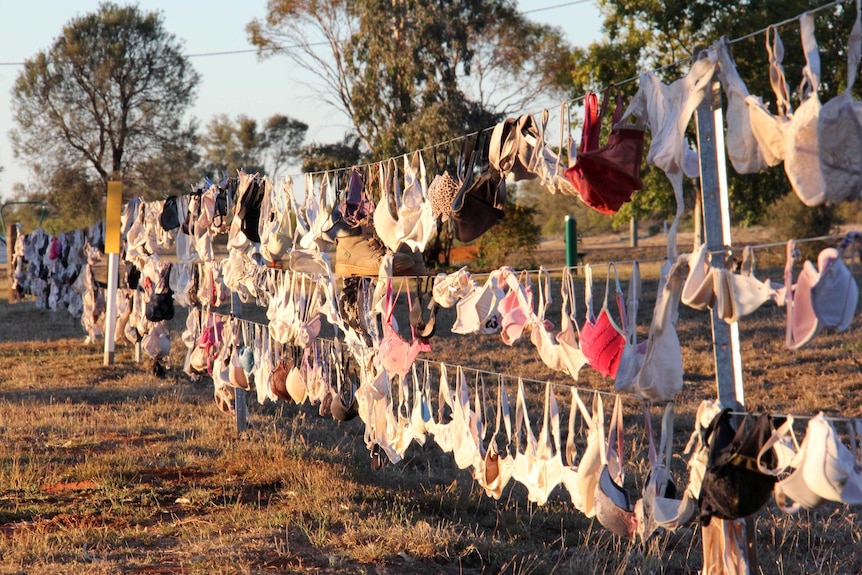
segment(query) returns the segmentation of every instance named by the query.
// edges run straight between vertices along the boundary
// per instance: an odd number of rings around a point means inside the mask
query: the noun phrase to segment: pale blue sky
[[[214,114],[225,113],[231,116],[245,114],[260,121],[277,112],[300,119],[310,125],[306,141],[329,142],[340,138],[349,124],[344,116],[323,102],[313,86],[315,78],[300,70],[284,56],[259,61],[254,53],[193,58],[192,62],[202,78],[197,100],[191,112],[203,126]],[[265,16],[266,0],[141,0],[137,3],[144,11],[159,10],[164,14],[167,29],[185,41],[187,54],[249,49],[244,27],[252,18]],[[99,0],[0,0],[0,63],[19,62],[48,47],[71,17],[97,10]],[[573,45],[586,45],[600,36],[601,17],[593,2],[564,6],[572,0],[519,0],[522,11],[550,8],[529,13],[529,17],[540,22],[559,26]],[[0,65],[0,166],[5,167],[0,177],[0,197],[8,198],[15,181],[28,181],[28,168],[13,158],[7,134],[12,127],[10,92],[21,66]]]

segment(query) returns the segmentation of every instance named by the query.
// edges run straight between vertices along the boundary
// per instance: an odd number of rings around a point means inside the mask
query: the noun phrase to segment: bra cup
[[[739,75],[732,57],[729,52],[729,45],[726,37],[722,37],[713,46],[716,51],[719,63],[718,73],[721,80],[721,84],[727,97],[726,140],[726,147],[729,159],[737,173],[744,174],[757,173],[769,167],[761,155],[759,146],[752,131],[749,106],[746,100],[750,95],[746,86]]]
[[[828,198],[820,164],[820,157],[817,133],[817,122],[821,107],[820,100],[815,92],[796,109],[790,123],[785,129],[786,149],[784,161],[785,172],[791,185],[799,198],[806,206],[813,207],[824,204]]]
[[[463,297],[469,293],[472,284],[470,279],[470,275],[465,266],[459,270],[448,275],[440,273],[435,278],[432,291],[434,301],[440,306],[448,308],[454,306]]]
[[[843,261],[841,254],[834,248],[825,248],[819,255],[818,260],[819,276],[816,282],[811,288],[811,299],[812,307],[822,327],[836,328],[840,331],[846,330],[850,324],[858,304],[859,296],[858,287],[852,274]]]
[[[554,336],[546,327],[543,323],[538,323],[532,327],[530,337],[532,342],[538,351],[540,358],[547,367],[555,371],[561,372],[565,372],[566,368],[560,347]]]
[[[795,111],[784,133],[786,141],[784,164],[785,172],[795,192],[801,201],[810,207],[824,204],[828,198],[820,165],[820,154],[817,128],[821,105],[817,92],[820,78],[820,59],[814,33],[814,16],[810,13],[804,13],[799,20],[806,65],[803,71],[804,81],[800,91],[805,99]]]
[[[594,324],[587,321],[581,331],[581,349],[589,361],[589,364],[606,377],[615,377],[623,349],[625,345],[625,338],[608,314],[607,310],[603,308]]]
[[[820,326],[812,305],[811,290],[816,283],[819,275],[811,262],[807,260],[803,263],[803,269],[793,287],[791,323],[790,327],[791,333],[790,349],[797,349],[808,343],[819,330]]]
[[[689,255],[688,264],[689,271],[681,292],[681,301],[690,307],[699,310],[711,308],[715,302],[715,296],[712,272],[706,260],[707,256],[706,244],[701,244]]]
[[[387,207],[378,205],[374,212],[374,226],[376,234],[387,247],[392,251],[396,251],[401,243],[396,239],[395,230],[396,222],[392,217]]]
[[[738,317],[744,316],[753,312],[773,297],[774,292],[768,279],[763,281],[757,280],[755,277],[741,274],[730,274],[729,278]]]
[[[664,284],[660,288],[658,299],[654,311],[645,355],[636,379],[636,388],[639,395],[653,401],[668,401],[674,398],[683,386],[683,368],[681,347],[676,327],[678,316],[678,308],[683,281],[682,275],[685,268],[685,260],[681,257],[666,271]]]
[[[392,190],[390,186],[390,173],[383,163],[379,164],[380,180],[380,188],[381,196],[379,201],[373,212],[373,222],[376,234],[384,244],[392,251],[397,251],[401,243],[396,234],[397,216],[392,210],[392,204],[393,200],[397,202],[397,195],[393,199],[392,194],[398,192]]]
[[[632,266],[632,274],[628,288],[626,338],[617,370],[614,386],[617,391],[633,391],[635,379],[643,361],[644,352],[639,350],[637,339],[637,317],[641,287],[641,280],[639,264],[635,259]]]
[[[785,132],[789,124],[789,119],[784,116],[773,116],[760,97],[749,95],[745,100],[749,110],[750,123],[753,135],[758,143],[759,149],[765,163],[768,167],[772,167],[782,162],[785,156]]]

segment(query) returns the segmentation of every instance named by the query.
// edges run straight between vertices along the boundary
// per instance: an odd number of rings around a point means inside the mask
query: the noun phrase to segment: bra
[[[382,242],[392,251],[397,251],[401,243],[397,235],[396,230],[401,193],[399,179],[400,173],[396,163],[393,159],[389,162],[383,162],[379,163],[380,198],[373,214],[373,220],[375,232]],[[391,171],[386,164],[390,162],[394,164]]]
[[[562,367],[576,382],[581,368],[589,363],[580,346],[580,333],[576,319],[574,281],[570,267],[565,267],[561,287],[562,302],[561,317],[561,331],[554,336],[559,347],[559,354]]]
[[[577,415],[579,409],[588,416],[587,409],[580,398],[576,387],[570,387],[571,395],[571,399],[567,430],[567,436],[565,448],[565,457],[562,468],[561,478],[561,482],[568,493],[571,501],[575,508],[579,510],[583,508],[583,504],[577,480],[578,479],[577,450],[575,443],[575,422]]]
[[[829,202],[854,201],[862,195],[862,102],[853,99],[851,91],[854,85],[862,51],[862,21],[860,21],[860,0],[856,1],[856,19],[849,38],[847,49],[848,77],[845,91],[833,98],[821,108],[817,126],[820,166]]]
[[[753,134],[751,121],[752,109],[746,101],[750,96],[748,89],[739,74],[730,52],[728,37],[723,36],[713,44],[719,63],[718,73],[721,85],[727,97],[726,142],[727,155],[736,172],[740,174],[757,173],[769,167],[762,155],[758,143]]]
[[[565,372],[566,368],[562,356],[563,352],[551,330],[553,326],[545,318],[548,306],[552,303],[550,295],[550,274],[544,267],[540,265],[538,288],[539,293],[538,312],[532,322],[530,337],[532,342],[537,349],[544,364],[554,371]]]
[[[615,380],[614,387],[617,391],[633,391],[636,378],[641,367],[646,350],[644,346],[639,346],[637,341],[636,324],[641,288],[641,279],[639,267],[639,262],[633,260],[632,274],[628,287],[627,310],[626,341],[620,359]]]
[[[791,415],[773,434],[763,447],[758,455],[757,462],[758,470],[764,474],[781,477],[788,469],[792,470],[785,476],[777,481],[773,490],[773,494],[777,507],[787,513],[796,513],[802,508],[812,510],[822,506],[828,501],[813,491],[806,482],[803,471],[803,467],[806,463],[808,450],[814,438],[823,439],[813,428],[811,424],[801,445],[797,442],[792,426],[795,421]],[[794,449],[793,456],[790,461],[780,462],[776,468],[769,468],[762,463],[762,456],[786,437],[790,437]],[[825,449],[813,448],[818,453],[812,457],[825,454]],[[818,414],[813,421],[823,414]]]
[[[642,499],[637,502],[635,510],[638,522],[637,533],[644,544],[659,527],[672,531],[682,526],[692,519],[697,506],[696,500],[691,497],[686,489],[683,493],[681,499],[677,499],[678,491],[670,471],[673,448],[673,430],[674,418],[673,403],[667,404],[663,415],[659,448],[657,453],[654,443],[648,404],[644,403],[645,424],[649,446],[650,471],[642,493]]]
[[[383,335],[379,343],[380,359],[385,370],[393,376],[397,374],[403,379],[409,369],[408,359],[411,354],[410,345],[399,335],[397,325],[393,317],[396,298],[392,296],[391,279],[387,281],[385,307],[383,322]],[[399,286],[399,295],[401,288]]]
[[[595,505],[596,517],[602,525],[620,537],[633,538],[637,529],[637,518],[635,514],[634,502],[627,491],[622,487],[625,477],[623,451],[623,427],[622,406],[620,396],[616,395],[613,413],[606,445],[600,446],[601,470],[595,493]],[[599,418],[600,442],[604,445],[603,413]]]
[[[424,445],[426,440],[426,434],[430,432],[430,428],[433,424],[430,402],[427,393],[429,378],[429,365],[427,361],[424,364],[424,383],[420,385],[415,362],[411,367],[412,383],[412,408],[410,416],[413,439],[420,445]]]
[[[580,459],[577,469],[575,482],[579,495],[576,502],[573,495],[572,500],[582,506],[577,508],[590,518],[595,516],[595,493],[602,467],[603,434],[599,427],[603,425],[603,405],[600,393],[594,392],[591,415],[577,397],[580,409],[587,426],[587,436],[586,447]]]
[[[591,266],[585,265],[586,284],[585,289],[585,298],[587,309],[586,321],[581,331],[580,346],[590,365],[606,377],[615,377],[626,340],[624,332],[620,329],[611,317],[608,308],[608,296],[610,292],[610,278],[612,266],[615,279],[617,307],[625,325],[625,312],[622,300],[622,293],[615,264],[611,263],[608,267],[604,304],[598,318],[593,315],[592,306],[592,275]]]
[[[686,261],[681,256],[675,263],[668,262],[664,265],[645,353],[635,383],[637,393],[646,399],[654,401],[667,401],[673,399],[683,387],[683,372],[682,351],[676,328],[678,317],[678,309]]]
[[[431,238],[437,233],[436,219],[433,214],[433,209],[430,202],[426,198],[426,173],[424,161],[420,152],[415,152],[410,160],[406,154],[404,158],[404,187],[401,204],[398,209],[398,215],[395,231],[396,238],[413,250],[423,252]]]
[[[501,336],[504,343],[510,346],[520,339],[530,320],[532,313],[532,288],[529,276],[526,271],[522,271],[516,280],[512,268],[507,268],[505,273],[508,290],[505,296],[500,300],[498,308],[501,315]]]
[[[437,413],[436,420],[426,422],[426,426],[434,437],[434,440],[444,453],[451,453],[454,448],[456,437],[456,430],[457,424],[454,413],[454,401],[448,381],[447,370],[445,364],[440,363],[438,390]]]
[[[461,298],[456,305],[457,316],[451,331],[460,334],[476,333],[481,334],[491,334],[501,331],[501,314],[497,309],[498,303],[504,294],[498,286],[499,270],[491,273],[483,286],[480,286],[474,281],[468,294]]]
[[[617,91],[616,108],[613,115],[611,132],[605,146],[599,146],[603,118],[607,109],[610,92],[610,86],[605,92],[600,111],[597,111],[597,96],[591,92],[585,99],[585,117],[582,139],[575,164],[566,170],[565,175],[578,192],[585,204],[602,214],[615,214],[625,202],[631,201],[632,194],[643,187],[640,174],[644,145],[644,124],[622,123],[622,94]]]
[[[524,445],[517,445],[513,468],[513,478],[528,489],[528,500],[543,505],[547,502],[549,495],[562,479],[562,463],[559,439],[559,411],[549,383],[546,384],[543,417],[543,424],[538,440],[532,430],[526,406],[523,382],[519,377],[516,404],[516,427],[515,432],[516,442],[520,443],[522,425],[524,430]],[[556,427],[554,432],[549,429],[549,424]],[[553,437],[557,444],[550,443]]]
[[[843,331],[849,328],[859,302],[859,293],[858,286],[852,274],[843,262],[843,251],[835,248],[824,248],[818,256],[818,277],[816,282],[811,288],[811,305],[820,325],[826,328],[834,328],[839,331]]]
[[[811,294],[812,287],[817,283],[819,274],[810,261],[805,260],[801,271],[794,285],[793,278],[793,264],[796,247],[794,239],[787,242],[787,257],[785,267],[785,295],[786,321],[785,344],[788,349],[798,349],[810,341],[820,328],[819,322],[812,305]]]
[[[783,161],[785,157],[785,142],[784,133],[790,121],[792,110],[789,99],[789,87],[786,81],[782,63],[784,55],[784,47],[776,27],[770,26],[766,32],[766,46],[769,62],[769,78],[776,100],[777,114],[773,115],[763,102],[761,97],[747,96],[745,101],[749,108],[749,115],[752,134],[757,142],[760,155],[767,166],[774,166]],[[770,32],[773,36],[770,44]]]
[[[470,408],[469,392],[464,371],[459,365],[456,371],[456,379],[457,383],[454,392],[452,408],[453,438],[453,453],[456,465],[461,470],[475,465],[482,460],[484,455],[481,451],[481,442],[478,435],[477,414]]]
[[[496,410],[495,428],[487,447],[482,465],[481,473],[476,478],[489,497],[500,499],[503,489],[509,482],[512,477],[514,458],[508,453],[508,447],[511,443],[512,437],[511,418],[505,386],[501,379],[498,384],[498,392]],[[499,443],[500,424],[502,420],[506,434],[506,442],[501,450]]]
[[[817,127],[821,104],[817,94],[820,78],[820,58],[814,34],[814,14],[805,13],[800,16],[800,28],[806,64],[803,70],[803,80],[799,90],[803,101],[796,110],[784,132],[786,142],[784,164],[785,172],[793,189],[801,201],[809,207],[821,205],[827,201],[827,191],[820,165],[820,156]]]

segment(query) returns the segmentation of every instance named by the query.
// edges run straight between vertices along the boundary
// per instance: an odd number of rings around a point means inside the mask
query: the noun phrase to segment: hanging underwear
[[[622,293],[615,264],[611,263],[608,267],[604,304],[598,318],[593,315],[592,308],[592,274],[590,265],[585,266],[586,279],[585,296],[587,311],[586,321],[581,331],[581,349],[588,360],[590,365],[606,377],[615,378],[621,355],[626,342],[625,335],[611,317],[608,308],[608,299],[610,291],[610,283],[611,267],[613,267],[615,279],[617,307],[625,325],[625,312],[622,300]]]

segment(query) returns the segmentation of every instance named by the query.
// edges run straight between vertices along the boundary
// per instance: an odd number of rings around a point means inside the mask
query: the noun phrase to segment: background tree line
[[[502,118],[534,110],[536,101],[574,98],[690,56],[696,46],[709,45],[722,34],[734,39],[819,6],[820,0],[765,0],[757,3],[714,0],[691,3],[680,0],[599,0],[604,19],[602,39],[588,46],[568,46],[559,29],[530,21],[510,0],[268,0],[266,13],[248,22],[248,37],[262,58],[285,57],[317,75],[325,87],[320,97],[349,116],[352,126],[337,143],[304,142],[308,125],[283,113],[270,118],[218,115],[202,126],[189,116],[199,80],[176,35],[164,28],[161,14],[106,2],[95,12],[72,19],[48,48],[28,59],[13,88],[13,152],[29,163],[39,188],[17,187],[18,198],[47,200],[64,230],[100,218],[106,180],[121,177],[129,193],[153,199],[184,192],[203,179],[241,168],[273,174],[289,167],[312,171],[380,160],[489,127]],[[613,218],[595,215],[573,198],[551,195],[536,185],[509,186],[515,202],[526,209],[509,223],[541,221],[541,233],[560,234],[565,213],[578,214],[582,230],[597,230],[628,221],[629,217],[663,219],[673,208],[673,197],[662,173],[644,165],[645,188]],[[729,169],[732,210],[742,225],[763,222],[779,200],[796,208],[782,169],[778,167],[755,175],[739,176]],[[847,39],[855,13],[850,2],[819,12],[815,23],[823,70],[820,97],[825,102],[844,88]],[[733,56],[749,90],[774,106],[768,76],[763,34],[733,44]],[[797,86],[803,61],[797,24],[780,28],[786,48],[785,68],[791,87]],[[454,168],[460,151],[458,143],[426,153],[431,172]],[[810,213],[807,219],[825,226],[835,222],[834,207]],[[686,73],[686,63],[658,72],[667,83]],[[621,84],[626,100],[634,94],[638,83],[631,81]]]

